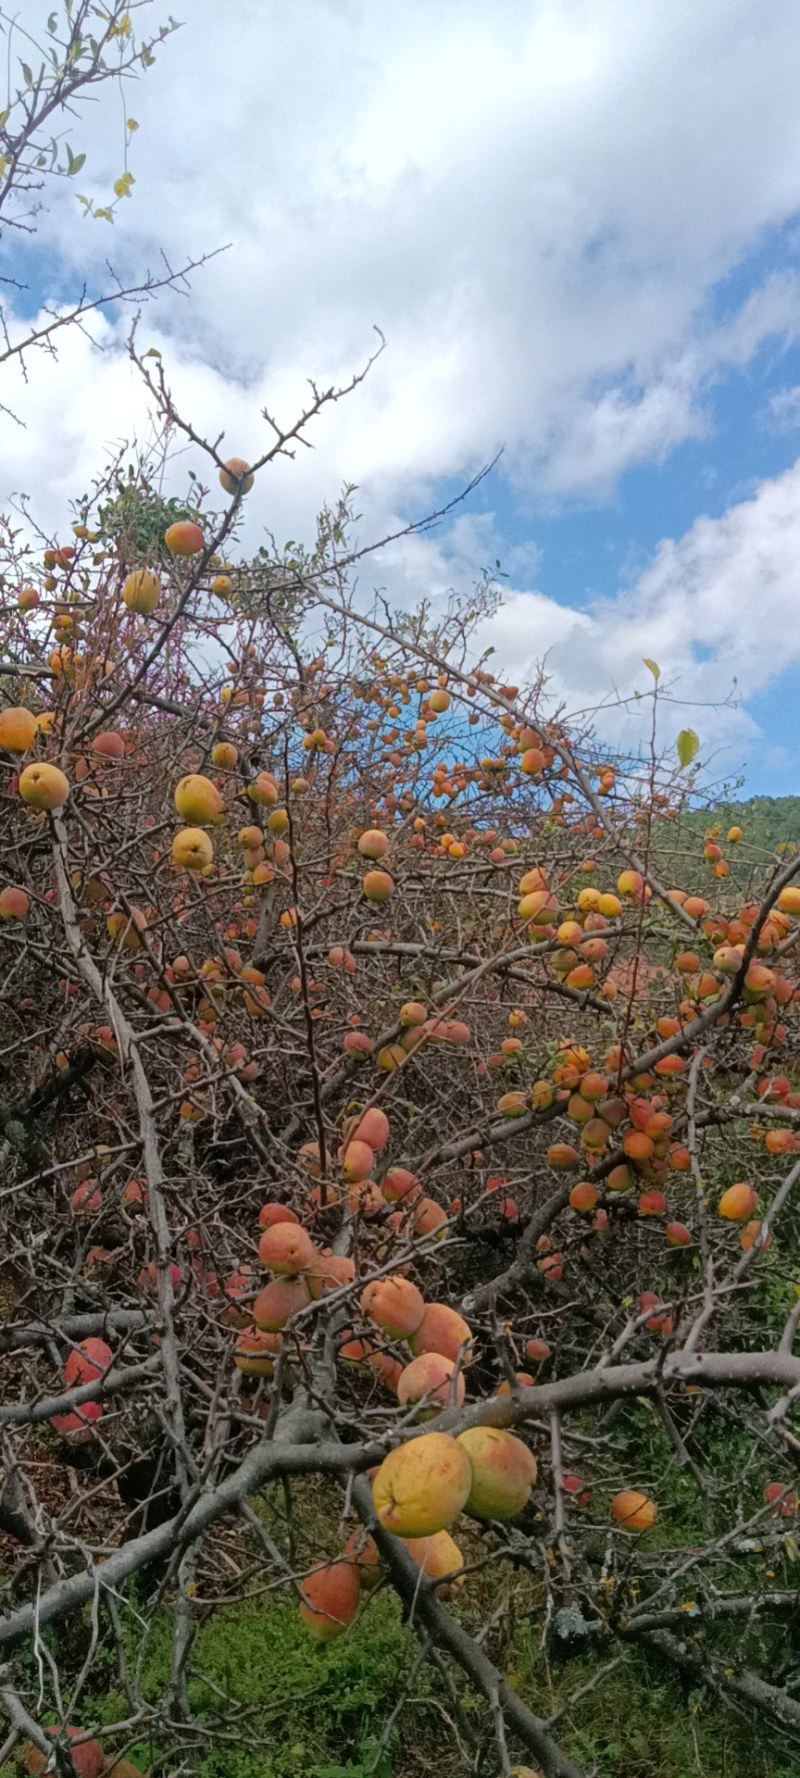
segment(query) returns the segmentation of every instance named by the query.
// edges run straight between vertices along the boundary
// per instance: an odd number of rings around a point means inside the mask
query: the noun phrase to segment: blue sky
[[[642,712],[626,700],[642,679],[641,656],[657,658],[676,703],[664,707],[661,741],[668,749],[690,710],[714,775],[743,776],[748,792],[799,793],[797,692],[800,687],[800,14],[795,1],[664,0],[495,0],[404,1],[404,32],[365,0],[238,0],[235,31],[213,0],[193,0],[186,31],[159,51],[156,67],[124,102],[140,121],[129,159],[136,183],[113,226],[82,222],[71,189],[57,194],[23,256],[9,235],[2,245],[30,286],[15,305],[20,323],[47,298],[68,301],[81,281],[104,289],[107,254],[125,277],[157,263],[162,245],[174,260],[231,241],[231,250],[193,278],[189,300],[167,298],[145,312],[142,337],[162,348],[173,384],[195,425],[251,458],[263,447],[262,406],[293,414],[309,377],[347,377],[370,349],[376,322],[388,348],[365,385],[316,429],[314,453],[278,469],[249,499],[247,543],[310,532],[316,507],[347,479],[359,483],[360,535],[376,537],[441,502],[502,446],[501,464],[440,531],[382,553],[360,581],[360,596],[380,585],[399,603],[469,589],[483,566],[502,561],[506,605],[480,637],[517,678],[546,656],[554,698],[576,711],[596,702],[598,727],[611,745],[637,746]],[[147,427],[146,405],[123,348],[128,319],[110,317],[90,343],[77,335],[18,392],[26,431],[0,416],[0,486],[30,492],[38,516],[56,531],[107,446]],[[76,119],[72,146],[88,153],[80,187],[102,203],[121,168],[120,109],[116,101]],[[191,459],[181,456],[167,472],[178,489]]]

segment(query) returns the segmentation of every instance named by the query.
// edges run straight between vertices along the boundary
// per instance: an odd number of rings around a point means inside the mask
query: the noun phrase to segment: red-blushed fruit
[[[763,1489],[763,1497],[766,1503],[773,1506],[774,1511],[784,1516],[794,1516],[798,1509],[798,1499],[796,1493],[786,1484],[779,1482],[766,1482]]]
[[[357,849],[361,856],[371,860],[376,861],[386,856],[389,849],[389,839],[382,829],[369,829],[362,833],[357,843]]]
[[[292,1316],[306,1307],[311,1299],[307,1285],[302,1278],[290,1279],[274,1279],[263,1288],[254,1301],[252,1311],[254,1324],[263,1330],[273,1332],[282,1331]]]
[[[254,482],[254,476],[245,460],[236,457],[226,460],[225,467],[219,470],[219,482],[224,491],[230,495],[235,495],[240,489],[243,494],[249,492]]]
[[[9,884],[0,891],[0,920],[9,921],[20,921],[25,919],[28,913],[30,904],[26,891]]]
[[[394,882],[388,872],[380,870],[372,870],[365,874],[362,881],[362,893],[367,900],[380,904],[388,902],[393,892]]]
[[[313,1300],[317,1300],[331,1292],[347,1286],[354,1281],[356,1274],[356,1263],[349,1255],[323,1254],[315,1254],[314,1259],[304,1271],[304,1276]]]
[[[400,1009],[398,1016],[398,1023],[410,1029],[422,1027],[427,1021],[427,1008],[420,1001],[407,1001]]]
[[[500,1116],[508,1118],[515,1118],[524,1116],[528,1110],[528,1100],[525,1092],[520,1090],[512,1090],[500,1096],[497,1102],[496,1111]]]
[[[426,1352],[412,1359],[401,1372],[397,1385],[398,1400],[403,1406],[416,1404],[425,1400],[425,1406],[418,1418],[427,1418],[439,1411],[442,1407],[452,1404],[460,1406],[464,1401],[465,1387],[463,1375],[457,1371],[453,1361],[436,1352]]]
[[[28,751],[36,738],[38,727],[36,716],[25,707],[8,706],[0,712],[0,748],[12,753],[24,753]]]
[[[201,553],[205,547],[205,538],[200,526],[189,520],[179,520],[168,526],[164,534],[164,543],[171,554],[181,557],[188,557]]]
[[[574,1498],[576,1506],[583,1508],[589,1505],[591,1501],[591,1491],[586,1486],[582,1478],[573,1473],[564,1473],[562,1480],[562,1484],[564,1492]]]
[[[569,1196],[569,1203],[572,1208],[582,1214],[587,1214],[594,1210],[598,1201],[599,1193],[596,1187],[589,1181],[582,1181],[572,1187]]]
[[[236,1336],[233,1355],[235,1366],[245,1375],[270,1378],[273,1374],[275,1361],[281,1349],[282,1337],[279,1332],[271,1332],[253,1325],[240,1329]]]
[[[756,1218],[746,1223],[739,1236],[739,1241],[742,1249],[745,1253],[757,1245],[760,1252],[767,1252],[772,1244],[772,1235],[768,1228],[765,1236],[761,1239],[762,1222]]]
[[[518,1370],[514,1375],[513,1389],[529,1387],[534,1385],[534,1379],[531,1374]],[[494,1392],[495,1396],[503,1396],[512,1394],[512,1382],[505,1377],[499,1384]]]
[[[380,1554],[374,1539],[366,1531],[364,1527],[356,1527],[349,1535],[345,1545],[344,1556],[357,1565],[361,1588],[371,1592],[382,1578],[382,1567]]]
[[[68,1355],[64,1365],[64,1380],[68,1387],[72,1387],[91,1382],[102,1376],[112,1363],[113,1355],[111,1349],[105,1341],[98,1337],[89,1336],[74,1347]]]
[[[425,1307],[421,1322],[409,1340],[411,1351],[416,1357],[425,1353],[438,1353],[454,1362],[460,1358],[463,1366],[471,1361],[473,1354],[473,1337],[471,1328],[459,1313],[448,1305],[440,1303],[428,1303]]]
[[[537,1464],[534,1455],[520,1439],[500,1428],[476,1426],[461,1434],[456,1441],[465,1452],[470,1462],[472,1480],[464,1509],[476,1518],[505,1520],[516,1516],[526,1505],[537,1476]]]
[[[72,1411],[52,1416],[50,1423],[56,1433],[71,1445],[81,1445],[89,1442],[94,1435],[94,1425],[101,1419],[103,1410],[101,1403],[94,1400],[88,1400]]]
[[[70,1196],[70,1206],[74,1214],[79,1217],[86,1217],[92,1215],[102,1207],[102,1194],[95,1180],[91,1179],[83,1181],[75,1187]]]
[[[340,1559],[318,1569],[304,1579],[301,1589],[300,1618],[314,1641],[327,1642],[342,1633],[356,1617],[360,1592],[359,1568],[357,1563],[347,1558]]]
[[[745,1182],[738,1182],[728,1187],[719,1200],[718,1213],[725,1220],[745,1221],[750,1218],[758,1203],[758,1196],[752,1186]]]
[[[138,569],[129,574],[123,584],[122,593],[123,602],[128,610],[141,615],[149,615],[157,608],[161,595],[161,586],[157,575],[148,569]]]
[[[407,1207],[419,1196],[421,1188],[418,1180],[412,1172],[401,1166],[388,1168],[381,1182],[381,1188],[385,1201],[392,1203],[403,1202]]]
[[[350,1140],[343,1152],[341,1164],[343,1174],[348,1181],[356,1183],[367,1179],[372,1171],[374,1156],[372,1149],[364,1140]]]
[[[53,1724],[47,1724],[42,1731],[53,1742],[60,1738],[67,1745],[70,1759],[79,1778],[99,1778],[106,1765],[106,1758],[102,1745],[97,1739],[86,1736],[86,1732],[72,1724],[63,1727]],[[25,1749],[25,1766],[28,1773],[34,1778],[43,1771],[47,1758],[40,1748],[28,1742]],[[53,1766],[54,1772],[59,1768]]]
[[[279,1277],[293,1278],[313,1264],[317,1257],[317,1251],[308,1233],[298,1224],[280,1220],[265,1228],[259,1240],[258,1251],[260,1262]]]
[[[693,1244],[693,1237],[690,1230],[682,1222],[672,1221],[665,1226],[664,1233],[668,1245],[676,1247],[689,1246]]]
[[[435,1200],[423,1196],[416,1200],[411,1209],[412,1228],[415,1238],[421,1238],[433,1234],[444,1233],[449,1220],[447,1213]]]
[[[424,1298],[412,1281],[399,1275],[392,1275],[374,1280],[367,1284],[360,1297],[360,1305],[363,1313],[393,1339],[405,1339],[414,1334],[421,1325],[425,1310]]]
[[[247,787],[247,796],[255,805],[269,807],[274,806],[278,801],[279,793],[277,783],[270,773],[262,770]]]
[[[124,757],[125,747],[123,736],[116,731],[102,731],[96,735],[92,741],[92,752],[104,758],[112,760],[119,760]]]
[[[636,1490],[622,1490],[615,1495],[611,1503],[611,1513],[616,1522],[625,1529],[631,1531],[647,1531],[657,1522],[657,1506],[650,1498]]]
[[[551,1145],[547,1151],[546,1158],[549,1166],[557,1171],[568,1171],[578,1169],[582,1165],[580,1154],[573,1146],[564,1142],[558,1142]]]
[[[378,1107],[371,1107],[359,1117],[350,1133],[350,1140],[366,1143],[374,1153],[381,1151],[389,1140],[390,1128],[386,1114]]]
[[[640,1193],[638,1201],[638,1211],[641,1216],[658,1216],[663,1215],[666,1209],[666,1199],[663,1193],[653,1188]]]
[[[26,803],[34,809],[48,811],[62,807],[68,799],[70,792],[69,782],[64,773],[54,764],[36,761],[25,767],[20,775],[18,785],[19,794]]]
[[[462,1552],[448,1531],[443,1530],[423,1538],[403,1538],[405,1546],[427,1579],[442,1582],[445,1576],[456,1575],[457,1579],[449,1584],[437,1584],[435,1590],[438,1597],[445,1598],[450,1597],[453,1587],[463,1585],[466,1576],[457,1572],[465,1565]]]
[[[528,1359],[538,1362],[544,1362],[551,1357],[551,1347],[544,1339],[534,1337],[527,1340],[524,1347],[525,1355]]]
[[[260,1227],[265,1228],[284,1222],[298,1225],[300,1220],[296,1214],[290,1207],[268,1200],[261,1208],[258,1215],[258,1222]]]
[[[455,1439],[446,1434],[433,1432],[413,1439],[393,1450],[380,1466],[373,1480],[373,1499],[377,1517],[385,1529],[405,1537],[427,1536],[451,1526],[466,1502],[472,1481],[472,1471],[468,1456]]]

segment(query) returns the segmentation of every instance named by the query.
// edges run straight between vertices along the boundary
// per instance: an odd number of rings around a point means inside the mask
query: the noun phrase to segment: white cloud
[[[765,422],[770,429],[780,432],[792,431],[800,427],[800,385],[795,385],[775,392],[768,400],[764,416]]]
[[[363,537],[388,529],[399,513],[424,510],[437,477],[466,478],[504,444],[501,469],[531,509],[569,497],[604,498],[628,465],[660,461],[680,442],[708,431],[705,391],[727,368],[747,365],[762,342],[797,337],[798,279],[773,271],[719,317],[711,297],[716,285],[773,230],[795,217],[800,199],[796,0],[703,0],[636,0],[494,0],[405,0],[400,12],[359,0],[190,1],[186,26],[124,105],[141,123],[130,156],[136,184],[113,229],[79,221],[72,188],[56,198],[41,227],[59,297],[70,277],[100,279],[109,252],[123,272],[156,262],[160,244],[174,261],[230,239],[233,248],[194,276],[189,299],[167,298],[143,316],[141,342],[160,344],[179,402],[208,436],[224,427],[229,451],[254,458],[264,446],[261,406],[294,416],[309,377],[345,378],[371,348],[374,322],[385,330],[389,347],[363,387],[313,427],[314,452],[277,465],[249,497],[247,541],[307,534],[317,506],[347,479],[358,482]],[[492,634],[512,664],[547,651],[555,688],[580,705],[613,682],[627,692],[641,675],[641,655],[656,655],[687,697],[724,697],[734,672],[749,692],[767,683],[794,647],[795,470],[716,521],[700,519],[681,541],[663,543],[651,565],[616,599],[582,614],[526,589],[510,596]],[[31,361],[29,388],[5,384],[1,397],[25,412],[27,433],[0,415],[0,488],[28,488],[45,523],[64,525],[68,495],[85,487],[103,446],[144,423],[142,392],[123,352],[123,327],[98,324],[102,355],[73,335],[58,361]],[[520,588],[529,589],[537,569],[536,544],[509,553],[499,522],[464,516],[442,534],[398,546],[363,572],[363,585],[386,584],[399,601],[462,586],[498,555]],[[122,164],[117,110],[100,105],[74,126],[73,145],[88,150],[82,187],[103,201]],[[747,740],[755,730],[743,710],[711,718],[716,736]],[[635,718],[619,712],[603,721],[631,734]],[[764,613],[783,639],[780,663]],[[694,645],[714,651],[700,667]]]

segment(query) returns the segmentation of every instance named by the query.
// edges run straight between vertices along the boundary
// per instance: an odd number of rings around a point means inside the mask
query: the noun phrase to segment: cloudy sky
[[[676,701],[663,715],[664,744],[686,723],[697,729],[714,775],[742,773],[748,791],[800,793],[800,5],[791,0],[426,0],[174,0],[184,28],[159,50],[155,67],[122,98],[113,88],[73,125],[71,143],[88,158],[76,184],[101,204],[122,168],[123,116],[139,120],[129,162],[136,181],[112,224],[82,220],[72,185],[55,192],[27,250],[7,231],[0,252],[28,288],[14,297],[19,318],[72,295],[83,279],[99,290],[107,255],[123,273],[231,244],[193,278],[189,296],[162,300],[142,317],[141,342],[162,349],[176,393],[198,429],[249,459],[264,447],[263,405],[285,418],[296,413],[309,375],[326,383],[360,366],[380,326],[388,347],[364,386],[316,426],[315,450],[265,476],[248,499],[247,542],[311,534],[316,507],[346,480],[357,482],[362,541],[441,503],[502,447],[500,465],[442,529],[374,558],[361,578],[363,597],[379,585],[398,603],[469,587],[498,558],[506,574],[504,607],[486,637],[515,678],[546,656],[552,691],[576,711],[603,704],[599,723],[610,740],[635,745],[642,706],[624,701],[649,681],[641,657],[655,657]],[[124,354],[126,317],[95,329],[96,346],[75,333],[53,361],[30,362],[26,388],[7,375],[2,396],[26,424],[0,416],[0,493],[27,492],[43,524],[61,529],[106,448],[147,424],[140,388]],[[25,0],[29,28],[50,8]],[[160,21],[157,1],[137,19]],[[181,486],[189,458],[172,469]]]

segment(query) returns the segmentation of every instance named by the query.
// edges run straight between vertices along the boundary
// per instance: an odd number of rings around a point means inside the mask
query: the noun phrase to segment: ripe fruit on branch
[[[226,461],[225,468],[219,470],[219,482],[225,492],[230,495],[234,495],[241,489],[242,494],[249,492],[254,482],[254,476],[245,460],[234,457]]]
[[[392,1275],[369,1282],[360,1296],[360,1305],[363,1313],[392,1338],[404,1339],[414,1334],[420,1328],[425,1311],[425,1304],[421,1293],[411,1280],[398,1275]]]
[[[354,1183],[367,1179],[371,1173],[374,1159],[373,1151],[367,1142],[360,1140],[350,1140],[343,1152],[342,1161],[342,1172],[347,1180]]]
[[[281,1333],[262,1330],[253,1325],[242,1329],[237,1333],[233,1354],[235,1367],[245,1375],[270,1378],[273,1374],[275,1360],[281,1348]]]
[[[758,1197],[752,1186],[745,1182],[739,1182],[728,1187],[719,1200],[718,1209],[719,1215],[727,1220],[745,1221],[751,1217],[758,1203]]]
[[[214,784],[204,774],[192,773],[181,777],[174,791],[174,802],[177,813],[185,821],[197,826],[219,825],[224,816],[224,806],[222,797]]]
[[[355,1618],[358,1608],[360,1587],[358,1564],[344,1557],[306,1576],[301,1589],[300,1618],[315,1641],[326,1642],[341,1634]]]
[[[465,1387],[463,1375],[456,1373],[455,1362],[437,1352],[426,1352],[414,1358],[402,1371],[397,1384],[397,1395],[401,1405],[413,1405],[425,1399],[426,1403],[423,1417],[429,1417],[451,1403],[460,1406],[464,1401]]]
[[[419,1181],[411,1171],[401,1166],[388,1168],[381,1182],[381,1189],[385,1200],[389,1203],[403,1203],[406,1208],[419,1197],[420,1191]]]
[[[161,585],[157,575],[148,569],[138,569],[129,574],[123,584],[122,593],[123,602],[129,611],[142,615],[150,615],[157,607],[161,597]]]
[[[57,766],[44,762],[34,762],[24,768],[19,779],[19,794],[28,805],[36,809],[48,811],[62,807],[66,802],[70,793],[69,783],[65,775]]]
[[[467,1323],[456,1310],[443,1303],[429,1303],[425,1307],[421,1322],[409,1340],[411,1351],[417,1356],[426,1353],[437,1353],[455,1362],[460,1356],[462,1364],[470,1362],[473,1355],[473,1340],[472,1331]]]
[[[65,1739],[69,1756],[79,1778],[99,1778],[106,1765],[106,1759],[102,1745],[98,1740],[86,1737],[84,1730],[71,1724],[64,1727],[49,1723],[44,1729],[45,1735],[54,1742],[59,1738]],[[25,1768],[32,1778],[36,1778],[43,1770],[47,1760],[41,1749],[31,1744],[27,1744],[25,1754]]]
[[[35,715],[26,708],[9,706],[0,712],[0,748],[13,753],[25,753],[32,746],[37,734],[38,727]]]
[[[516,1516],[527,1503],[537,1475],[537,1462],[533,1454],[523,1442],[512,1434],[500,1428],[477,1426],[458,1436],[457,1442],[467,1454],[471,1468],[471,1480],[469,1494],[465,1504],[467,1512],[481,1519],[507,1519]]]
[[[52,1416],[50,1423],[55,1431],[71,1445],[82,1445],[90,1442],[94,1435],[94,1424],[101,1419],[103,1410],[100,1402],[93,1400],[87,1400],[74,1410],[66,1413]]]
[[[369,829],[361,834],[357,843],[357,848],[362,857],[375,861],[385,857],[389,849],[389,840],[385,832],[379,829]]]
[[[231,770],[236,766],[238,759],[238,750],[231,742],[222,741],[216,743],[212,749],[211,756],[212,764],[221,770]],[[256,830],[259,835],[255,843],[259,845],[261,838],[260,830]]]
[[[260,1261],[278,1277],[293,1278],[313,1264],[317,1257],[317,1251],[310,1237],[302,1227],[290,1221],[278,1221],[265,1228],[259,1240],[258,1251]]]
[[[628,1531],[641,1531],[650,1529],[657,1521],[657,1505],[644,1494],[636,1490],[622,1490],[615,1495],[611,1504],[611,1513],[616,1522]]]
[[[403,1543],[427,1579],[441,1581],[445,1576],[456,1575],[457,1579],[449,1584],[438,1584],[435,1589],[437,1597],[448,1598],[453,1587],[463,1585],[466,1576],[457,1572],[463,1567],[464,1560],[461,1551],[447,1530],[443,1530],[424,1538],[404,1538]]]
[[[390,1129],[388,1118],[381,1108],[372,1106],[356,1122],[349,1134],[349,1140],[367,1144],[374,1154],[383,1149],[389,1139]]]
[[[275,1279],[266,1285],[257,1296],[252,1308],[253,1320],[257,1327],[268,1332],[279,1332],[284,1328],[292,1316],[306,1307],[311,1299],[307,1285],[302,1277],[292,1279]]]
[[[206,870],[213,862],[214,853],[212,841],[207,833],[200,827],[188,827],[181,830],[173,839],[171,850],[172,860],[176,866],[195,871]]]
[[[248,798],[257,805],[271,807],[277,803],[279,794],[277,783],[270,773],[262,770],[247,788]]]
[[[433,1432],[413,1439],[391,1452],[378,1469],[373,1481],[373,1499],[378,1520],[386,1529],[402,1536],[415,1537],[425,1536],[450,1528],[467,1500],[473,1478],[469,1457],[456,1440],[445,1434]]]
[[[17,921],[25,919],[29,910],[29,897],[25,891],[13,885],[7,885],[0,892],[0,920],[7,921]]]
[[[64,1365],[64,1380],[68,1387],[72,1387],[93,1381],[102,1376],[111,1365],[113,1356],[111,1349],[105,1341],[98,1337],[90,1336],[80,1342],[70,1351]]]
[[[169,552],[178,557],[189,557],[202,552],[205,547],[205,538],[200,526],[189,520],[179,520],[170,525],[164,533],[164,542]]]
[[[373,870],[366,873],[362,882],[362,889],[365,899],[380,904],[386,903],[390,898],[394,888],[394,881],[387,871]]]

